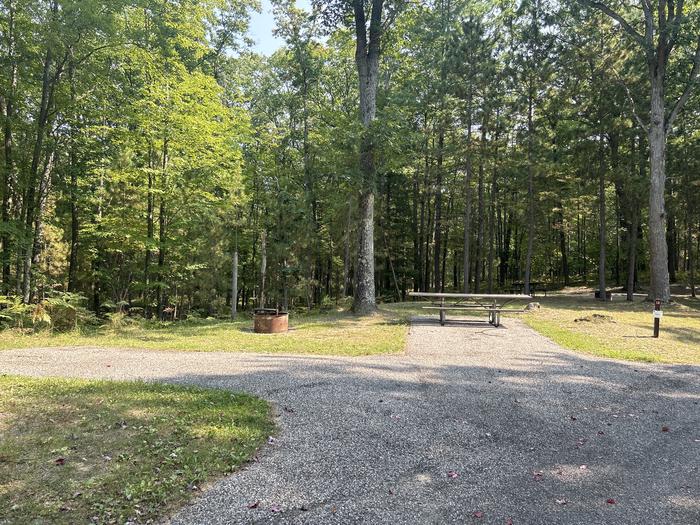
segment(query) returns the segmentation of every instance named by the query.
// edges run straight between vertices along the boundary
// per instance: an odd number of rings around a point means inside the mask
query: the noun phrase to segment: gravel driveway
[[[357,358],[336,358],[224,353],[187,353],[94,349],[37,349],[0,352],[0,372],[33,375],[53,375],[118,379],[140,378],[248,391],[272,401],[276,408],[280,433],[261,453],[259,461],[212,486],[171,520],[176,524],[289,523],[461,523],[528,524],[700,524],[700,367],[648,365],[590,358],[566,351],[514,320],[506,319],[500,329],[477,323],[451,323],[441,328],[432,321],[416,319],[412,326],[406,354]]]

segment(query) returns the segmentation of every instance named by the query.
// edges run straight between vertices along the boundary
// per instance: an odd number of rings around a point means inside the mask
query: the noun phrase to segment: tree
[[[648,0],[640,0],[639,5],[644,18],[637,18],[619,3],[582,0],[584,4],[603,12],[616,21],[633,41],[644,58],[647,66],[649,97],[648,122],[644,122],[640,117],[636,118],[639,124],[647,133],[650,152],[649,241],[651,263],[651,282],[649,299],[670,300],[670,284],[668,268],[668,247],[666,239],[667,219],[665,202],[667,139],[673,132],[674,123],[695,89],[700,77],[700,34],[697,20],[691,20],[684,11],[685,1],[661,0],[656,7]],[[674,49],[691,47],[688,52],[689,72],[684,87],[678,95],[668,93],[669,70]]]

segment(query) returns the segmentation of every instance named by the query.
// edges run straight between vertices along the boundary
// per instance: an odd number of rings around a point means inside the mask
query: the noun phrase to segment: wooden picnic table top
[[[438,298],[471,299],[506,299],[510,300],[521,299],[532,299],[532,296],[523,294],[497,294],[449,293],[425,292],[409,292],[408,296],[415,297]]]

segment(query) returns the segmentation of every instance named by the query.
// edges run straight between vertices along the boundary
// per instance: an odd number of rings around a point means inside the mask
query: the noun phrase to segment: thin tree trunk
[[[17,61],[15,55],[16,40],[15,31],[15,11],[14,0],[7,0],[7,28],[8,54],[7,59],[10,65],[10,72],[7,92],[4,102],[4,153],[5,169],[3,175],[2,206],[1,215],[3,224],[7,226],[10,216],[10,199],[15,179],[15,171],[13,151],[13,135],[14,101],[17,85]],[[10,236],[8,230],[4,227],[1,240],[2,244],[2,274],[3,290],[6,295],[10,293],[10,261],[11,257]]]
[[[265,308],[266,300],[265,291],[266,287],[267,269],[267,246],[266,231],[263,230],[261,237],[261,248],[260,279],[260,287],[259,308]]]
[[[527,217],[528,237],[524,284],[524,294],[529,295],[531,291],[530,287],[534,239],[534,181],[533,152],[534,130],[533,110],[534,108],[534,97],[532,84],[528,91],[528,137],[527,154],[528,166],[527,170],[528,176],[528,206]]]
[[[632,210],[632,215],[628,233],[628,251],[627,286],[627,291],[626,300],[630,302],[634,300],[636,263],[637,249],[637,241],[639,214],[638,210]]]
[[[606,246],[607,242],[606,227],[606,208],[605,179],[604,140],[602,132],[599,137],[598,151],[599,157],[599,186],[598,190],[599,210],[599,253],[598,280],[599,298],[602,302],[606,300]]]
[[[467,119],[467,142],[466,146],[467,150],[465,172],[464,186],[465,196],[465,205],[463,221],[464,230],[463,237],[463,293],[469,293],[470,285],[470,269],[471,265],[470,254],[471,226],[471,190],[472,168],[472,153],[471,149],[472,137],[472,95],[471,90],[468,96]]]
[[[239,256],[238,251],[237,241],[235,246],[232,258],[232,265],[231,296],[231,320],[236,319],[237,314],[238,296],[238,260]]]
[[[484,179],[486,142],[488,122],[488,117],[487,115],[482,123],[481,129],[480,160],[478,178],[478,193],[477,216],[478,220],[476,264],[474,289],[475,293],[479,293],[480,291],[484,262],[484,245],[485,223],[485,200]]]

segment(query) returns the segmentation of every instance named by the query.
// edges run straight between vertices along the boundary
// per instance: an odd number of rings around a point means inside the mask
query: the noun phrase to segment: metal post
[[[658,339],[659,335],[660,325],[660,320],[663,315],[661,309],[661,300],[656,298],[654,305],[654,333],[653,337]]]

